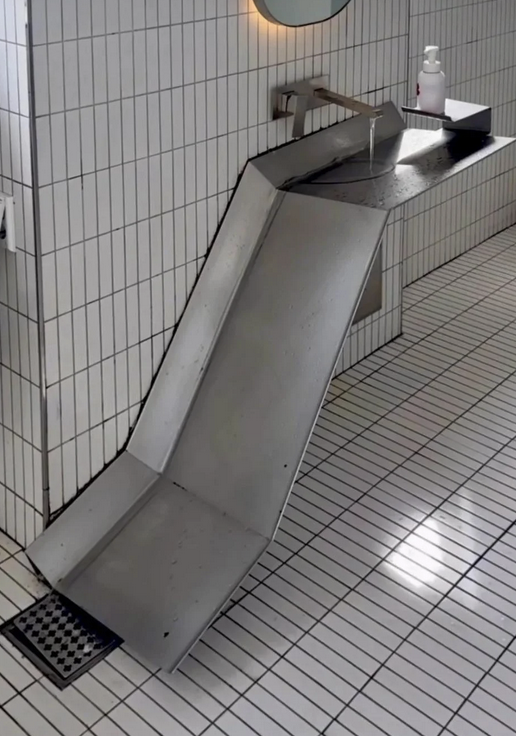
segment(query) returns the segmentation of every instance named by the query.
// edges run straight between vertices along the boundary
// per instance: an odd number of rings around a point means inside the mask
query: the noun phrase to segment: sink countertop
[[[393,169],[378,177],[360,181],[341,183],[337,182],[339,170],[344,171],[348,163],[367,154],[367,148],[358,156],[351,157],[325,171],[295,184],[288,189],[294,192],[348,203],[366,207],[390,211],[509,145],[513,145],[516,141],[512,138],[471,136],[442,130],[434,131],[415,129],[406,129],[399,134],[378,144],[375,153],[375,161],[394,165]]]

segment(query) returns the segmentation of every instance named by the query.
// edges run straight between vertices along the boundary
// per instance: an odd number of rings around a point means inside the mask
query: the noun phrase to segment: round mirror
[[[289,26],[300,26],[317,23],[328,19],[335,15],[348,5],[351,0],[255,0],[256,7],[267,19],[273,22]]]

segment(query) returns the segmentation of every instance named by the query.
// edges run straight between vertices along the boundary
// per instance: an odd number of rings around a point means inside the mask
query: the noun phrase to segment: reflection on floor
[[[157,673],[125,651],[117,651],[61,694],[4,640],[0,640],[0,733],[4,736],[157,736],[315,736],[322,733],[332,736],[502,736],[516,731],[516,597],[516,230],[512,228],[406,289],[405,335],[334,381],[276,541],[245,583],[245,588],[173,677]],[[8,618],[44,592],[17,546],[0,536],[0,617]]]

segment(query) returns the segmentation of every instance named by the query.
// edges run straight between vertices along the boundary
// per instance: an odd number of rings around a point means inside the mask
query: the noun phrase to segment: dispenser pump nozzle
[[[437,73],[441,71],[441,62],[437,60],[437,56],[439,52],[439,46],[427,46],[425,49],[425,54],[427,58],[424,65],[426,72],[432,72]]]

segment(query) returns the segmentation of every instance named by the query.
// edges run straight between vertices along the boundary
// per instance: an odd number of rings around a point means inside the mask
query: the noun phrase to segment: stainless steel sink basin
[[[341,164],[329,170],[322,175],[318,175],[316,180],[318,184],[330,185],[339,184],[347,184],[374,180],[393,172],[395,165],[392,161],[375,158],[372,160],[362,153],[360,153],[346,160],[345,164]]]
[[[324,170],[288,186],[288,191],[354,204],[365,207],[390,211],[494,153],[507,145],[509,140],[482,135],[413,129],[405,129],[377,145],[375,156],[376,176],[367,176],[368,170],[367,149],[341,161]],[[358,176],[362,168],[363,176]],[[362,164],[357,167],[357,160]]]

